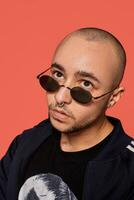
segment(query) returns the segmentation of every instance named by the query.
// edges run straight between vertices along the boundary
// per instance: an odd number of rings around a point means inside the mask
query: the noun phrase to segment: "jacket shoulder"
[[[28,138],[33,135],[37,134],[41,131],[42,131],[51,127],[51,125],[49,119],[46,119],[42,121],[35,125],[31,128],[24,130],[19,136],[20,140],[22,140]]]
[[[39,136],[41,132],[45,132],[45,130],[50,130],[51,125],[49,120],[47,119],[45,120],[44,120],[33,126],[32,128],[26,129],[21,133],[16,136],[12,141],[6,153],[10,152],[9,151],[13,152],[11,154],[13,155],[19,147],[20,146],[26,142],[30,141],[30,139],[31,141],[33,137],[38,138],[38,134]]]

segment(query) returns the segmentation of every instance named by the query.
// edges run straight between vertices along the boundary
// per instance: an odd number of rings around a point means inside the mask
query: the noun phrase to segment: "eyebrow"
[[[100,83],[100,81],[93,73],[84,71],[85,70],[80,70],[76,72],[75,71],[75,76],[78,76],[90,78],[99,83]],[[54,67],[59,69],[60,70],[64,71],[65,73],[65,71],[64,67],[60,64],[56,63],[54,63],[50,66],[53,68]]]
[[[63,66],[57,63],[54,63],[50,66],[53,68],[59,68],[57,69],[61,70],[65,72],[65,70]]]
[[[93,73],[84,71],[83,70],[79,70],[81,71],[76,72],[76,76],[78,76],[90,78],[99,83],[100,83],[100,81]]]

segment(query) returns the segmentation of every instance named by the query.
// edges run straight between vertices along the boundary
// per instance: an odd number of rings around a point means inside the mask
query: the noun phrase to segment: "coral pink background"
[[[104,0],[52,0],[5,0],[0,2],[0,156],[3,156],[13,138],[24,130],[33,126],[40,121],[47,117],[47,107],[44,92],[40,87],[36,79],[36,75],[45,69],[50,63],[53,52],[58,42],[68,33],[78,28],[88,26],[93,26],[105,29],[111,32],[121,40],[127,52],[128,61],[126,74],[122,83],[126,90],[125,94],[120,101],[115,107],[108,111],[109,114],[121,119],[125,129],[131,136],[134,136],[133,127],[134,128],[133,116],[134,108],[134,95],[133,91],[134,79],[134,61],[133,57],[134,45],[134,28],[133,24],[134,16],[134,4],[133,0],[114,0],[110,1]]]

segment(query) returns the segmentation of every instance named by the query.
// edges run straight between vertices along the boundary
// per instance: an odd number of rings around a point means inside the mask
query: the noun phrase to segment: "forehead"
[[[64,67],[65,71],[68,75],[72,75],[81,70],[94,74],[99,80],[105,84],[108,84],[112,79],[111,75],[114,75],[117,69],[118,60],[113,47],[110,43],[111,42],[97,41],[86,41],[83,37],[73,36],[61,44],[59,48],[56,51],[53,58],[52,63],[57,63]]]

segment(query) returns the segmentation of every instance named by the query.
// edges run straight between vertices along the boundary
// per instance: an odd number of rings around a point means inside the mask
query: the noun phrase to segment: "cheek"
[[[49,94],[51,93],[48,94],[47,92],[46,98],[49,106],[49,104],[54,104],[55,102],[54,98],[54,94]]]
[[[72,110],[74,114],[76,119],[78,120],[81,119],[79,120],[84,119],[85,119],[85,120],[92,116],[96,113],[96,107],[93,105],[91,105],[86,107],[84,106],[85,107],[81,106],[81,107],[74,106],[74,109]]]
[[[84,106],[86,105],[78,106],[73,106],[71,110],[72,110],[73,114],[74,114],[77,121],[80,120],[85,120],[83,119],[87,120],[91,118],[94,119],[98,117],[99,116],[104,115],[105,112],[107,107],[107,102],[96,102],[94,103],[89,104],[91,105],[88,105]]]

